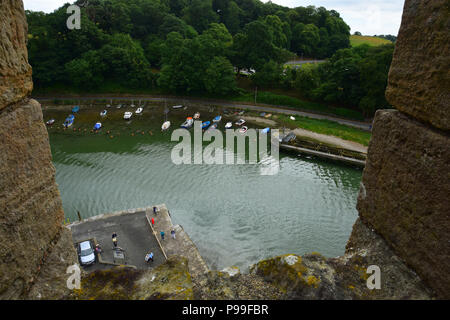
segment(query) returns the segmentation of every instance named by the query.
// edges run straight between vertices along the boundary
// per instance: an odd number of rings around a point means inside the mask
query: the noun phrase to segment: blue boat
[[[102,126],[103,125],[99,122],[97,122],[94,126],[93,130],[96,131],[100,130]]]
[[[213,122],[220,122],[222,118],[222,116],[218,115],[220,116],[216,116],[213,120]]]
[[[202,129],[204,129],[204,130],[208,128],[211,122],[209,121],[205,121],[207,122],[203,122],[202,125]]]
[[[73,123],[75,118],[74,115],[69,115],[65,120],[64,124],[62,125],[66,128],[70,127]]]
[[[271,128],[265,128],[260,131],[262,132],[260,133],[265,134],[269,133],[270,129]]]
[[[78,113],[78,112],[80,109],[80,107],[78,106],[74,106],[76,107],[72,108],[72,113]]]

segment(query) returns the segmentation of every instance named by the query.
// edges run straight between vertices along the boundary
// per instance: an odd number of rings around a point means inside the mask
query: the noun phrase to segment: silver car
[[[85,241],[78,244],[78,253],[80,260],[81,265],[90,265],[94,263],[95,261],[95,253],[90,241]]]

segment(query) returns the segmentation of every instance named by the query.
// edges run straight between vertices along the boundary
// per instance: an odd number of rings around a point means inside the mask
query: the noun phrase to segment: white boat
[[[141,107],[139,107],[136,111],[135,113],[137,114],[141,114],[143,112],[143,108]]]
[[[172,107],[174,109],[180,109],[184,107],[183,105],[177,105]]]
[[[245,120],[241,119],[239,120],[235,123],[235,124],[239,126],[243,125],[245,122]]]
[[[127,120],[131,119],[133,113],[131,112],[125,112],[124,115],[124,119]]]
[[[196,112],[193,117],[194,120],[196,120],[200,118],[200,113],[198,112]]]
[[[226,122],[225,129],[231,129],[232,127],[232,122],[228,122],[227,124]]]
[[[191,128],[194,122],[193,118],[192,117],[188,117],[185,122],[181,125],[181,127],[187,129]]]
[[[103,116],[101,117],[106,116],[107,112],[107,110],[102,110],[104,111],[100,112],[100,116]]]
[[[55,119],[51,119],[47,121],[46,124],[48,126],[50,126],[54,124],[55,123]]]
[[[296,120],[295,117],[291,116],[290,115],[290,119],[294,121]]]
[[[248,129],[246,126],[245,126],[241,127],[242,128],[238,131],[241,133],[246,133]]]
[[[163,131],[166,130],[168,130],[170,128],[171,122],[169,121],[167,121],[163,123],[162,127],[161,127]]]

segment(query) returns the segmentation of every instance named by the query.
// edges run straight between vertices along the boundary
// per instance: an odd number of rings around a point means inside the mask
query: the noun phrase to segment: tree
[[[182,11],[183,15],[183,20],[187,23],[195,28],[197,32],[201,33],[208,28],[210,24],[219,20],[218,15],[214,12],[212,8],[212,4],[211,0],[192,0],[190,4]]]
[[[254,84],[260,87],[275,87],[279,86],[282,76],[283,69],[281,65],[272,60],[264,64],[262,68],[255,73],[252,77]]]
[[[230,62],[224,57],[214,57],[206,70],[204,80],[204,84],[207,92],[213,94],[217,94],[222,96],[236,92],[236,83],[235,78],[234,69]]]

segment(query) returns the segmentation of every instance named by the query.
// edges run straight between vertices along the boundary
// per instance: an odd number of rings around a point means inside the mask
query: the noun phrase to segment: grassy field
[[[370,36],[363,36],[351,35],[350,38],[350,42],[352,47],[354,47],[363,44],[367,44],[371,46],[378,46],[386,44],[393,43],[390,41],[382,38]]]
[[[368,146],[371,137],[371,133],[366,131],[340,124],[332,121],[326,120],[313,119],[309,118],[296,116],[296,120],[291,120],[289,116],[284,115],[280,115],[279,120],[291,128],[300,128],[314,132],[322,134],[335,136],[341,138],[345,140],[353,141],[361,144],[365,146]]]

